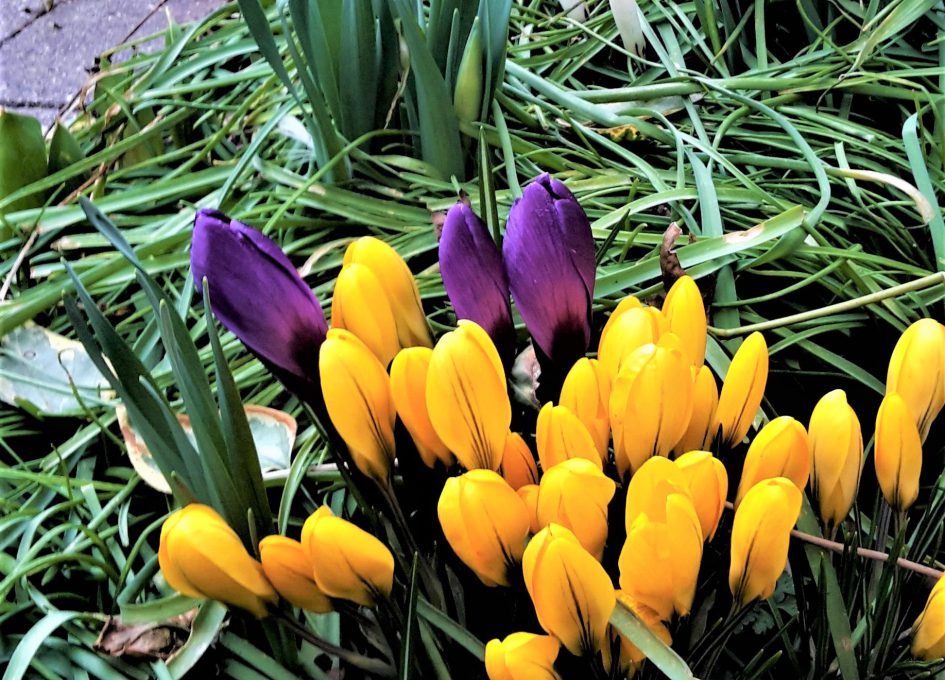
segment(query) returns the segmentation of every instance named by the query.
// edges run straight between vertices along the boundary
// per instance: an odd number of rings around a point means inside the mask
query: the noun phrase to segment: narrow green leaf
[[[645,654],[648,661],[653,664],[671,680],[691,680],[695,677],[685,662],[668,646],[653,634],[646,625],[630,610],[618,602],[610,618],[610,623]]]

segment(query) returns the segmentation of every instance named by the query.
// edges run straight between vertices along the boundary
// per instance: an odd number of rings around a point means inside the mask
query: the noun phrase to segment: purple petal
[[[590,340],[590,313],[596,271],[594,243],[588,219],[576,199],[562,183],[544,174],[531,183],[511,208],[503,246],[503,257],[513,299],[529,331],[542,353],[557,365],[569,366],[585,353]]]
[[[246,347],[266,363],[286,386],[298,393],[318,392],[318,352],[327,332],[325,316],[315,296],[277,244],[257,230],[214,210],[202,209],[196,214],[191,252],[192,271],[199,292],[204,278],[208,281],[212,311],[222,324],[242,341]]]
[[[514,329],[512,323],[508,283],[499,252],[481,220],[468,205],[458,201],[448,212],[439,245],[439,263],[444,286],[458,318],[472,320],[485,329],[492,338],[504,359],[510,360],[514,347]]]

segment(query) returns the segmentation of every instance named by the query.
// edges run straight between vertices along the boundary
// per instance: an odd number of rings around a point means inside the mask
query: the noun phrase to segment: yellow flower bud
[[[513,489],[517,490],[526,485],[533,485],[538,483],[538,470],[534,456],[522,436],[517,433],[509,432],[507,436],[502,461],[502,476]]]
[[[529,484],[519,488],[517,492],[519,496],[525,504],[528,512],[529,522],[529,529],[532,534],[537,534],[542,528],[538,520],[537,504],[538,502],[539,484]]]
[[[403,258],[388,244],[382,240],[369,236],[360,238],[349,245],[343,259],[343,268],[356,264],[362,264],[372,271],[379,281],[383,283],[384,299],[391,310],[396,326],[396,332],[400,347],[423,346],[432,348],[432,341],[416,283],[410,270]],[[380,298],[369,304],[369,309],[381,302]]]
[[[705,540],[712,540],[724,508],[728,490],[728,477],[724,465],[707,451],[690,451],[677,458],[674,462],[681,472],[686,486],[693,500]]]
[[[425,347],[412,347],[403,349],[395,356],[390,369],[390,384],[392,396],[397,412],[411,436],[425,465],[432,468],[439,462],[448,467],[455,461],[453,455],[435,432],[429,418],[426,400],[426,386],[429,366],[432,355],[432,349]]]
[[[916,421],[921,440],[925,441],[932,423],[945,404],[945,327],[934,319],[926,318],[914,323],[902,333],[892,353],[887,374],[886,393],[898,393],[908,406]]]
[[[685,275],[676,280],[667,295],[663,304],[662,311],[668,326],[668,330],[680,337],[691,365],[700,368],[704,363],[707,340],[707,320],[704,302],[698,286],[690,276]]]
[[[360,264],[353,264],[343,268],[337,278],[332,299],[332,329],[347,329],[363,342],[385,367],[401,347],[398,338],[395,318],[387,300],[384,285],[368,267]]]
[[[694,598],[702,555],[703,539],[700,521],[688,492],[669,492],[661,508],[651,501],[653,516],[642,512],[633,519],[618,561],[621,588],[639,603],[655,611],[661,620],[669,620],[674,611],[681,616],[688,615]],[[628,487],[628,499],[631,492]]]
[[[674,462],[662,457],[654,457],[645,461],[630,479],[627,486],[625,516],[625,525],[628,532],[638,517],[644,514],[651,518],[662,518],[665,514],[666,498],[673,493],[689,494],[686,479],[681,470]]]
[[[534,605],[538,621],[544,630],[554,636],[575,655],[595,655],[605,640],[607,625],[616,602],[615,592],[609,576],[596,559],[584,549],[571,531],[557,524],[552,524],[541,530],[529,543],[523,556],[523,574],[526,587]]]
[[[893,508],[900,511],[906,511],[917,498],[922,464],[922,442],[912,414],[905,400],[898,393],[889,393],[884,398],[877,413],[874,446],[874,460],[877,478],[886,501]]]
[[[731,562],[729,576],[730,589],[739,605],[744,605],[756,599],[766,599],[773,594],[776,583],[786,567],[790,535],[800,513],[802,502],[802,493],[791,479],[780,477],[761,481],[748,491],[735,513],[731,539]]]
[[[723,383],[716,415],[716,422],[721,426],[723,444],[730,447],[738,444],[745,438],[759,408],[764,394],[768,372],[768,349],[763,336],[758,332],[753,332],[736,351]]]
[[[561,680],[560,676],[553,668],[560,649],[560,644],[557,639],[551,636],[520,632],[509,634],[504,640],[494,639],[489,641],[485,648],[485,666],[489,680]]]
[[[584,424],[591,435],[602,461],[607,461],[610,435],[609,413],[610,385],[610,376],[599,361],[595,359],[581,358],[572,367],[568,373],[563,384],[559,401],[560,405],[568,408]]]
[[[616,377],[626,358],[638,348],[648,344],[656,343],[667,328],[666,320],[660,310],[654,307],[640,305],[638,301],[629,305],[625,299],[617,308],[608,320],[602,332],[598,350],[598,358],[602,366],[612,380]],[[627,298],[635,301],[635,298]]]
[[[794,418],[787,416],[780,416],[771,421],[761,429],[752,442],[746,455],[735,502],[736,508],[752,486],[765,479],[780,477],[789,478],[801,491],[807,485],[810,471],[810,451],[807,433],[803,425]]]
[[[554,406],[549,402],[544,405],[538,414],[536,426],[536,441],[539,459],[543,470],[546,471],[559,463],[572,458],[583,458],[595,463],[600,469],[603,465],[594,441],[587,429],[578,417],[565,406]]]
[[[634,613],[649,629],[652,633],[668,646],[672,644],[672,639],[669,629],[662,622],[656,612],[637,601],[623,590],[616,590],[617,601]],[[632,677],[640,667],[646,658],[645,654],[627,638],[611,627],[612,639],[619,639],[620,645],[619,664],[624,677]]]
[[[301,543],[287,537],[278,535],[270,535],[260,541],[259,551],[264,573],[278,593],[293,606],[312,612],[323,613],[332,611],[333,607],[328,597],[319,589],[314,580],[312,563]]]
[[[437,507],[438,517],[446,539],[457,556],[488,586],[509,585],[509,573],[521,560],[530,526],[529,512],[524,501],[501,476],[490,470],[475,469],[460,476],[448,479],[442,490]]]
[[[475,323],[467,320],[459,320],[457,329],[442,336],[433,351],[427,379],[426,398],[429,416],[435,432],[463,466],[469,469],[481,468],[495,470],[499,469],[511,420],[511,407],[507,390],[504,370],[497,350],[486,332]]]
[[[848,515],[855,499],[863,463],[864,446],[860,424],[855,412],[849,405],[844,390],[837,389],[830,392],[820,399],[813,410],[809,424],[809,438],[811,450],[811,489],[824,525],[830,527],[837,525]]]
[[[319,373],[325,406],[332,423],[348,447],[355,464],[362,473],[382,484],[387,483],[392,462],[395,456],[394,429],[396,414],[390,388],[390,380],[383,365],[361,340],[348,330],[333,328],[328,333],[319,353]]]
[[[348,600],[371,608],[379,598],[389,596],[393,585],[394,558],[391,552],[380,540],[348,521],[333,515],[328,506],[321,506],[305,521],[302,531],[302,543],[312,564],[314,579],[319,589],[329,597]]]
[[[712,446],[717,432],[716,410],[718,405],[719,395],[716,380],[708,366],[703,365],[700,369],[693,368],[693,408],[689,424],[680,442],[674,447],[674,451],[677,455],[696,450],[707,450]]]
[[[932,661],[945,658],[945,576],[937,581],[930,594],[924,609],[914,624],[912,631],[913,638],[911,648],[912,656],[927,661]]]
[[[171,513],[163,523],[160,538],[158,560],[161,571],[168,585],[176,591],[190,598],[215,600],[247,610],[260,618],[267,616],[267,604],[277,603],[278,596],[264,574],[262,565],[250,556],[237,534],[213,508],[195,502]]]
[[[686,431],[692,411],[692,385],[691,370],[676,335],[670,333],[663,335],[657,345],[649,344],[639,348],[626,359],[613,385],[610,402],[610,419],[613,432],[615,457],[619,473],[624,476],[629,468],[632,474],[651,456],[667,456]]]
[[[540,483],[537,501],[538,520],[542,527],[555,523],[570,529],[578,539],[584,548],[598,559],[602,558],[608,532],[608,505],[615,492],[616,486],[593,462],[580,458],[574,458],[562,462],[545,471]]]

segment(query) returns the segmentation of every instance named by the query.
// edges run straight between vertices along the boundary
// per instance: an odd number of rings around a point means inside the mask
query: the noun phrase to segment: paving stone
[[[22,29],[42,14],[55,6],[53,0],[0,0],[0,43]]]

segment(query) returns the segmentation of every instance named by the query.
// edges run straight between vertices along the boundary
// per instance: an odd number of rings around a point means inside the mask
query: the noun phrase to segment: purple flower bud
[[[261,359],[288,389],[304,399],[319,401],[318,352],[327,332],[325,316],[315,296],[277,244],[257,230],[212,209],[200,209],[196,215],[191,250],[192,271],[199,292],[204,277],[208,281],[212,311],[224,326],[240,339],[247,348]]]
[[[590,315],[595,279],[595,248],[588,217],[566,186],[546,173],[541,175],[525,188],[523,195],[512,205],[503,244],[503,257],[513,300],[538,348],[556,367],[565,371],[586,352],[591,336]]]
[[[468,205],[458,201],[448,212],[439,244],[439,263],[444,286],[458,318],[474,321],[490,335],[505,363],[509,366],[514,350],[514,328],[512,322],[508,283],[499,252],[483,223]]]

